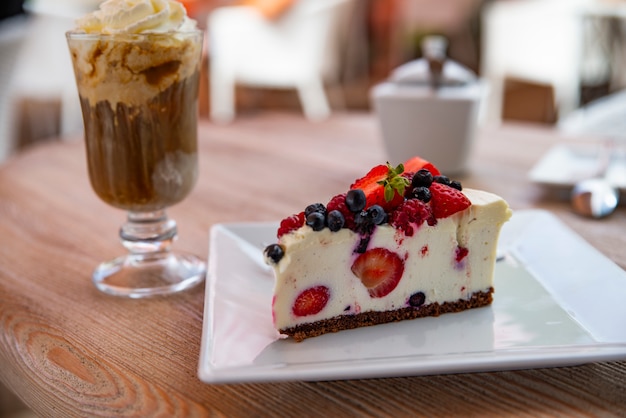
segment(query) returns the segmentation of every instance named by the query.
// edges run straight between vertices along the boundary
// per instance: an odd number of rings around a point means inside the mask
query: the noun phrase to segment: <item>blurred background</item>
[[[580,109],[602,102],[602,113],[615,116],[602,124],[626,132],[626,0],[196,0],[185,0],[188,12],[207,33],[200,98],[200,116],[219,124],[269,111],[295,112],[319,124],[335,112],[371,112],[370,88],[388,79],[395,67],[422,57],[421,42],[427,35],[444,35],[448,40],[448,56],[475,73],[489,85],[485,123],[531,123],[557,127]],[[76,18],[98,8],[99,0],[2,0],[0,7],[0,164],[12,155],[37,142],[81,137],[82,120],[64,32],[72,28]],[[22,405],[6,391],[0,389],[0,416],[16,416],[23,413]]]
[[[372,86],[386,79],[399,65],[421,57],[421,39],[430,34],[444,35],[449,40],[448,55],[490,84],[486,122],[495,123],[511,120],[554,125],[579,107],[621,91],[626,85],[626,0],[212,0],[185,0],[188,12],[207,33],[203,83],[200,92],[200,116],[223,122],[266,110],[303,111],[311,119],[322,119],[333,111],[369,111],[371,107],[369,92]],[[82,129],[78,99],[64,36],[65,31],[72,28],[76,18],[98,8],[99,0],[3,0],[0,13],[0,161],[34,142],[70,135]],[[305,92],[288,83],[278,83],[270,76],[303,70],[286,64],[300,62],[319,67],[321,89]],[[240,74],[253,73],[248,77],[229,81],[222,64],[227,50],[242,52],[252,48],[246,63],[238,60]],[[324,18],[309,26],[301,24],[307,16],[300,3],[315,3],[317,8],[324,8]],[[241,4],[255,9],[265,22],[261,24],[236,13],[214,13],[221,9],[241,9]],[[292,50],[278,51],[281,36],[302,40],[302,46],[291,45]],[[280,27],[264,45],[251,47],[250,39],[263,38],[270,26]],[[295,35],[293,27],[297,27],[310,33]],[[273,62],[275,68],[262,66],[262,62]],[[322,41],[322,51],[314,51]],[[260,80],[258,74],[270,75]]]

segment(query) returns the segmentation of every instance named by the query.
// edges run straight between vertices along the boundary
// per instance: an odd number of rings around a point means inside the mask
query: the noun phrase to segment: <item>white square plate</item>
[[[463,312],[344,331],[308,339],[300,343],[282,338],[272,326],[271,303],[274,279],[262,256],[263,247],[275,241],[276,224],[243,223],[214,225],[210,234],[210,248],[199,372],[200,380],[209,383],[223,383],[289,380],[328,380],[489,371],[522,368],[564,366],[589,362],[626,359],[626,303],[626,273],[546,211],[517,211],[502,231],[498,248],[504,256],[496,265],[494,302],[491,306]]]

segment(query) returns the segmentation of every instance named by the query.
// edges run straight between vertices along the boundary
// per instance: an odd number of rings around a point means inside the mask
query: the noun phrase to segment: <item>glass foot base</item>
[[[93,282],[100,291],[112,295],[133,298],[142,298],[176,293],[193,287],[205,280],[206,265],[202,260],[193,255],[165,252],[154,254],[133,254],[117,258],[111,261],[100,264],[93,273]]]

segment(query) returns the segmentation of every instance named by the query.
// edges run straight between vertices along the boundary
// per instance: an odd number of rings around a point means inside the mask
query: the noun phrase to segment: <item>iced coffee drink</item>
[[[128,212],[127,220],[118,232],[127,254],[99,264],[93,272],[92,279],[97,288],[108,294],[136,298],[175,293],[203,282],[207,264],[197,256],[173,251],[172,247],[177,234],[176,222],[168,217],[165,209],[183,200],[193,187],[198,175],[197,130],[197,105],[201,54],[203,36],[180,3],[172,0],[107,0],[94,12],[77,21],[77,28],[66,35],[73,65],[83,114],[88,173],[93,190],[104,202]]]
[[[68,34],[68,41],[75,72],[83,114],[89,175],[92,187],[99,197],[110,205],[130,211],[150,211],[165,208],[181,201],[192,189],[197,177],[197,105],[202,35],[185,13],[181,4],[173,1],[109,1],[96,12],[78,21],[78,29]]]

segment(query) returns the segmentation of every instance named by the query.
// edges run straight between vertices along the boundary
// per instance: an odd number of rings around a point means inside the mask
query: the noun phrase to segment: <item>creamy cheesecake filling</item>
[[[416,233],[408,237],[388,224],[377,226],[371,235],[367,249],[382,248],[398,254],[404,262],[404,272],[397,286],[386,297],[372,298],[367,289],[350,268],[359,254],[355,251],[363,236],[348,229],[332,232],[327,228],[316,232],[306,225],[281,237],[280,243],[284,248],[284,256],[274,267],[276,279],[273,306],[275,325],[280,330],[344,315],[354,315],[369,311],[390,311],[409,307],[409,298],[418,292],[424,293],[423,306],[470,299],[476,292],[490,292],[493,285],[493,272],[495,264],[497,241],[501,225],[512,215],[504,199],[488,192],[466,189],[462,192],[473,202],[467,209],[437,221],[436,225],[430,227],[426,222],[416,227]],[[297,316],[292,312],[293,303],[301,291],[314,286],[326,286],[330,291],[329,300],[321,311],[313,315]]]

